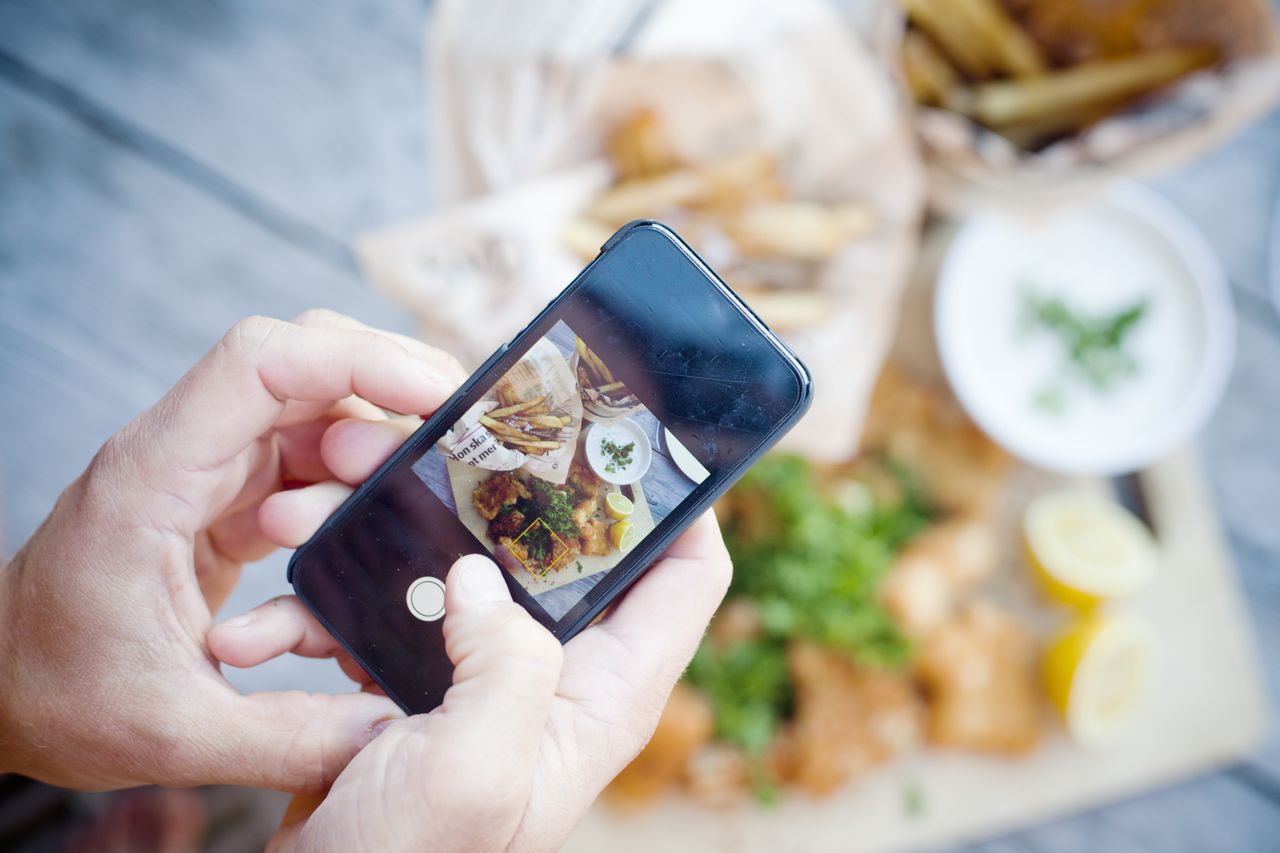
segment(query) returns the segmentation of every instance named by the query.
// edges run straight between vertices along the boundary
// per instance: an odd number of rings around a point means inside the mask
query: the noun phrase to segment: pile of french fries
[[[1060,13],[1046,19],[1040,7],[1070,6],[1074,0],[1009,0],[1008,8],[999,0],[904,0],[910,23],[902,45],[903,75],[917,103],[957,112],[1002,135],[1023,149],[1034,150],[1080,131],[1187,76],[1216,62],[1219,52],[1210,46],[1147,46],[1136,34],[1124,40],[1118,30],[1140,27],[1142,19],[1124,2],[1116,3],[1112,23],[1101,20],[1088,24],[1098,29],[1099,45],[1125,45],[1125,49],[1081,49],[1077,42],[1067,49],[1050,41],[1069,33],[1057,23]],[[1069,32],[1078,42],[1078,31]]]
[[[504,445],[529,455],[541,455],[560,449],[565,442],[561,432],[572,423],[570,415],[551,413],[547,405],[548,396],[544,395],[524,400],[516,400],[508,388],[498,388],[500,406],[481,416],[479,421]]]
[[[580,338],[576,338],[575,345],[579,358],[576,369],[577,378],[584,406],[590,412],[603,416],[609,416],[621,410],[633,409],[640,405],[638,398],[626,386],[624,382],[618,380],[601,359]]]
[[[567,226],[564,237],[572,250],[589,260],[616,229],[634,219],[653,218],[669,222],[705,256],[772,326],[786,329],[815,324],[829,316],[829,305],[815,285],[817,267],[846,245],[870,234],[878,219],[867,205],[855,202],[824,202],[794,198],[781,175],[776,157],[765,151],[744,151],[712,162],[694,165],[684,161],[673,148],[658,116],[646,110],[624,120],[607,139],[606,150],[618,180]]]

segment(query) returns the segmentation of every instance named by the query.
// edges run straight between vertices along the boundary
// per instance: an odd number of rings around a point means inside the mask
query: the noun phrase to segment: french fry
[[[546,414],[532,415],[525,420],[532,425],[555,428],[557,429],[563,426],[567,426],[570,419],[566,416],[557,416]]]
[[[500,436],[505,436],[524,437],[524,433],[518,429],[501,421],[490,418],[487,416],[481,416],[480,420],[481,424]]]
[[[726,233],[744,255],[777,257],[799,260],[822,261],[845,245],[869,232],[875,225],[875,218],[870,209],[862,204],[825,205],[811,202],[790,201],[752,205],[724,223]]]
[[[967,111],[980,122],[994,127],[1049,118],[1058,113],[1123,102],[1159,89],[1196,70],[1211,64],[1217,55],[1215,50],[1173,48],[1116,60],[1106,60],[1082,64],[1065,70],[1030,79],[986,83],[976,88]]]
[[[523,401],[519,401],[487,412],[488,418],[497,419],[520,413],[537,406],[543,403],[546,399],[546,395]]]
[[[912,29],[905,32],[903,44],[903,69],[907,84],[916,103],[946,107],[963,84],[957,73],[927,37],[917,30]]]
[[[678,170],[651,178],[638,178],[624,181],[604,192],[588,209],[587,214],[594,219],[616,225],[620,225],[637,218],[643,218],[668,209],[693,203],[706,193],[706,182],[700,175],[688,170]]]
[[[616,381],[599,386],[596,390],[603,394],[607,394],[613,391],[619,390],[625,387],[625,383],[620,381]]]
[[[623,179],[651,177],[675,169],[681,164],[665,132],[659,117],[652,110],[645,110],[635,114],[615,128],[609,135],[605,144],[606,152],[618,176]]]
[[[995,61],[996,69],[1014,77],[1033,77],[1047,72],[1047,64],[1036,42],[1011,19],[997,0],[943,0],[946,9],[963,19],[974,35]]]
[[[543,403],[539,403],[526,409],[522,414],[532,416],[541,415],[545,415],[549,413],[549,408]]]
[[[950,57],[965,76],[976,79],[986,78],[995,70],[992,61],[983,53],[981,44],[971,31],[966,22],[958,16],[949,13],[940,0],[904,0],[909,17]]]
[[[748,300],[752,307],[770,326],[780,329],[796,329],[821,323],[829,314],[831,307],[824,294],[813,292],[789,292],[765,291],[744,292],[743,296]]]

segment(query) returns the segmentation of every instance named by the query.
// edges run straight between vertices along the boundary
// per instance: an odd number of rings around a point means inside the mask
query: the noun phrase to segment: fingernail
[[[222,627],[232,628],[233,629],[240,628],[250,625],[254,620],[254,615],[252,611],[232,618],[220,623]]]
[[[461,580],[462,592],[467,599],[476,603],[485,603],[512,600],[508,588],[497,566],[486,558],[469,558],[463,569]]]

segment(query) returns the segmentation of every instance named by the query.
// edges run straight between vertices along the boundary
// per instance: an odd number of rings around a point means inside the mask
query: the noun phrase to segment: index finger
[[[425,413],[433,411],[449,397],[456,386],[437,363],[420,360],[395,341],[372,331],[311,327],[256,316],[239,322],[151,409],[126,428],[126,435],[143,438],[142,469],[152,483],[176,472],[208,471],[228,461],[273,427],[288,401],[337,401],[353,394],[377,405],[402,413]]]

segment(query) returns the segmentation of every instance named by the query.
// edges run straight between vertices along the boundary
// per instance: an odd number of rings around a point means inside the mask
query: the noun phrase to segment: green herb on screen
[[[635,447],[635,441],[623,445],[604,437],[601,442],[601,449],[607,459],[605,469],[607,473],[615,474],[627,468],[632,462],[632,453]]]

